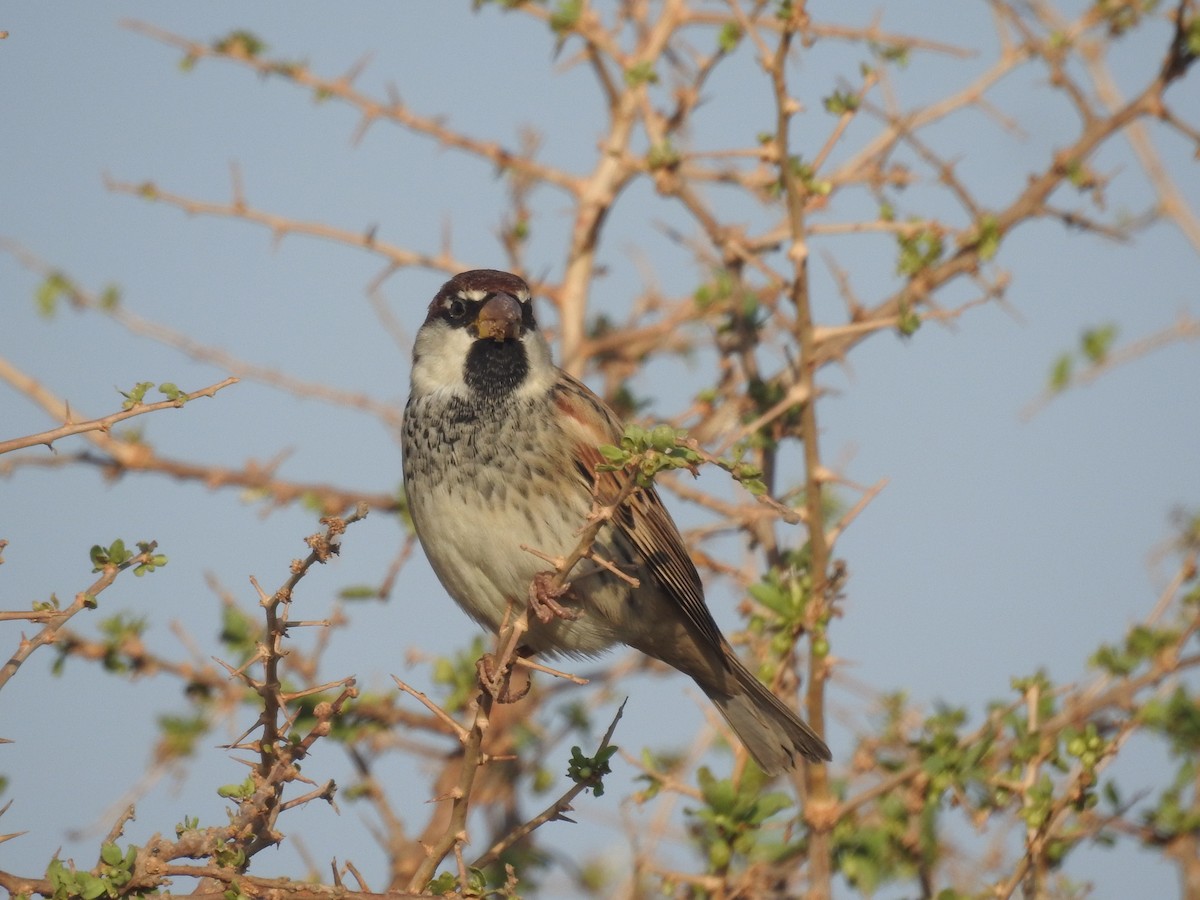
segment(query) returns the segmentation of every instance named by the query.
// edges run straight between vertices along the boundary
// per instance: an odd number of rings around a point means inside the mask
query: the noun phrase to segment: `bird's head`
[[[465,397],[498,399],[522,392],[546,389],[555,375],[547,344],[536,323],[529,286],[518,276],[497,270],[480,269],[463,272],[446,282],[434,297],[414,345],[413,392],[443,390]]]

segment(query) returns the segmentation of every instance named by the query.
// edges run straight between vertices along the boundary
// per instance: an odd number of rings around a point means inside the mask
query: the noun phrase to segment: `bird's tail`
[[[726,657],[733,677],[726,685],[732,684],[734,690],[726,692],[700,685],[761,768],[769,775],[775,775],[794,765],[797,753],[813,763],[831,760],[829,748],[818,735],[749,671],[738,659],[731,649],[727,649]]]

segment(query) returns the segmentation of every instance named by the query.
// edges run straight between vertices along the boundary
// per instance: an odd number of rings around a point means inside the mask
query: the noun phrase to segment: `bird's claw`
[[[581,612],[564,607],[558,600],[569,592],[569,584],[561,586],[552,583],[556,573],[545,571],[535,575],[529,591],[530,609],[541,624],[547,624],[555,619],[575,620],[579,618]]]
[[[532,679],[528,679],[522,689],[516,692],[512,691],[510,682],[513,666],[511,661],[503,668],[497,668],[495,657],[490,653],[485,653],[476,663],[477,676],[481,687],[499,703],[504,704],[514,703],[524,698],[531,691]]]

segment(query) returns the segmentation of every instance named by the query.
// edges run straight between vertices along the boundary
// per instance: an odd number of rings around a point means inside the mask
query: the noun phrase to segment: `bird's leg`
[[[557,601],[569,592],[570,584],[558,585],[555,581],[558,573],[547,571],[535,574],[529,590],[529,603],[530,609],[541,623],[547,624],[556,618],[571,620],[579,618],[580,612],[564,606]]]
[[[515,661],[532,653],[522,639],[528,630],[528,613],[524,610],[516,614],[517,604],[511,597],[506,606],[505,614],[498,632],[495,653],[484,653],[475,664],[480,687],[498,703],[512,703],[524,697],[531,688],[531,678],[523,689],[514,695],[510,688],[510,681]]]
[[[476,663],[477,677],[481,686],[499,703],[506,704],[514,703],[524,698],[532,688],[532,672],[526,675],[527,681],[523,688],[515,693],[511,690],[510,681],[516,659],[530,656],[532,651],[523,646],[516,650],[516,657],[510,657],[503,666],[497,666],[496,658],[490,653],[483,654]]]

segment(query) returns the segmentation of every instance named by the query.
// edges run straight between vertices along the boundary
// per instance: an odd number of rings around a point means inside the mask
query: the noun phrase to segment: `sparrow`
[[[554,364],[548,342],[536,323],[529,286],[515,274],[485,269],[459,273],[439,289],[415,338],[411,382],[402,433],[404,483],[414,529],[440,583],[469,617],[498,633],[509,609],[530,610],[522,652],[587,658],[622,643],[689,675],[710,699],[762,770],[773,775],[795,765],[797,755],[815,763],[831,759],[827,744],[741,662],[706,607],[702,583],[678,530],[653,486],[635,488],[599,530],[592,552],[626,577],[586,557],[570,573],[568,591],[559,599],[530,588],[546,576],[547,558],[563,558],[573,551],[598,502],[615,502],[621,488],[620,473],[603,471],[600,445],[619,445],[624,431],[620,420],[593,391]]]

